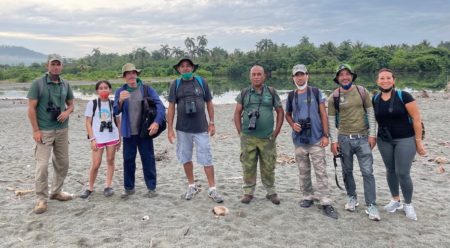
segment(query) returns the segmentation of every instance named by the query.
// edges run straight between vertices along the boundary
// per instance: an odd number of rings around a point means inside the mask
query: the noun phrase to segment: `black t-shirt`
[[[169,94],[168,101],[177,104],[177,115],[176,130],[191,133],[198,133],[207,132],[208,126],[205,110],[206,102],[212,101],[212,96],[205,78],[202,78],[203,84],[203,88],[195,78],[192,80],[186,81],[182,79],[181,80],[177,90],[176,87],[176,80],[171,84]],[[195,109],[194,113],[190,113]]]
[[[374,107],[376,120],[377,120],[379,127],[387,127],[390,132],[393,139],[406,138],[411,137],[415,135],[412,123],[412,120],[409,119],[409,116],[405,106],[405,104],[409,103],[415,100],[412,95],[405,91],[401,91],[403,102],[399,97],[397,92],[395,92],[394,97],[393,110],[390,114],[389,111],[390,103],[391,99],[384,101],[381,97],[381,95],[375,96],[372,99]]]

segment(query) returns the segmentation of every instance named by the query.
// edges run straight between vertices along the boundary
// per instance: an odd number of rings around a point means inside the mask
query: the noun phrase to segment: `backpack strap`
[[[194,75],[194,79],[201,87],[203,92],[203,96],[204,100],[206,100],[205,97],[206,96],[204,83],[202,78],[201,77],[196,75],[195,77]],[[181,83],[181,78],[177,78],[176,80],[175,89],[175,98],[177,94],[177,91]]]
[[[365,113],[367,114],[367,108],[365,102],[366,92],[364,87],[359,85],[355,85],[357,86],[357,90],[360,95]]]
[[[311,89],[315,97],[316,101],[318,105],[318,109],[319,115],[320,117],[320,93],[318,88],[316,87],[311,87]]]
[[[275,89],[273,87],[269,86],[268,87],[270,95],[271,93],[272,99],[272,105],[274,108],[275,100]]]

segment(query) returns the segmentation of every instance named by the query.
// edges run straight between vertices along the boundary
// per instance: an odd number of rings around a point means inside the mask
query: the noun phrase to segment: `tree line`
[[[378,47],[372,46],[359,41],[354,42],[347,40],[338,44],[327,42],[317,45],[309,41],[309,37],[303,36],[296,45],[277,44],[270,39],[263,39],[257,42],[253,50],[245,52],[238,49],[229,52],[220,47],[209,48],[205,34],[197,37],[187,37],[184,42],[185,48],[163,44],[158,49],[150,51],[144,47],[135,49],[129,53],[122,54],[101,52],[99,48],[94,48],[91,53],[78,59],[65,58],[65,65],[64,74],[66,79],[85,80],[93,80],[117,78],[124,63],[129,62],[134,63],[138,68],[142,68],[144,77],[173,77],[177,74],[172,67],[180,58],[188,56],[192,58],[201,65],[198,74],[205,76],[219,76],[240,77],[247,74],[250,67],[255,64],[263,65],[269,75],[288,75],[293,65],[299,63],[307,65],[311,73],[333,73],[337,65],[341,63],[350,63],[357,72],[369,73],[374,72],[383,67],[388,67],[397,72],[432,72],[448,74],[450,67],[450,41],[442,41],[437,46],[433,46],[426,40],[414,45],[403,44]],[[0,65],[0,80],[15,80],[21,82],[28,82],[41,75],[45,70],[45,63],[35,63],[29,66],[20,65],[14,66]]]

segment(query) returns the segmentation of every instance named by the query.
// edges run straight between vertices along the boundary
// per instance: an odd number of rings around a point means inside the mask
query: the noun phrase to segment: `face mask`
[[[350,83],[347,85],[342,85],[341,83],[341,87],[345,90],[346,90],[350,89],[353,83],[352,81],[351,83]]]
[[[181,74],[182,79],[187,80],[191,79],[193,75],[193,73],[191,72],[187,72],[189,73],[185,73]]]
[[[109,97],[109,92],[105,91],[103,91],[99,93],[100,98],[105,99]]]
[[[306,88],[308,84],[307,80],[303,86],[300,86],[295,83],[295,84],[297,88],[297,89],[302,90],[306,89]]]
[[[385,89],[381,87],[379,87],[379,90],[382,92],[386,93],[390,92],[393,88],[394,87],[391,87],[387,89]]]

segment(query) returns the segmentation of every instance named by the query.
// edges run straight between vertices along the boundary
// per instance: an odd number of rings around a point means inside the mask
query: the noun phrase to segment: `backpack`
[[[200,76],[194,76],[194,81],[196,81],[201,87],[203,91],[203,97],[205,100],[206,102],[205,95],[205,90],[203,80]],[[177,78],[176,80],[175,91],[175,98],[177,95],[177,91],[181,83],[181,78]],[[176,102],[178,102],[177,100]]]
[[[271,93],[272,99],[272,106],[275,106],[275,89],[273,87],[269,86],[266,87],[268,88],[270,95]],[[240,95],[241,93],[241,97],[243,104],[244,102],[245,97],[251,89],[251,87],[247,87],[243,89],[242,88]]]
[[[396,93],[403,105],[405,105],[404,101],[403,100],[403,94],[401,90],[396,90],[394,89]],[[376,102],[379,106],[379,104],[381,93],[377,93],[373,98],[373,103],[375,104]],[[422,130],[422,141],[425,137],[425,127],[423,121],[421,122]],[[411,118],[408,113],[408,120],[411,125],[412,125],[412,118]],[[391,110],[393,107],[393,101],[391,101],[391,105],[389,109],[390,113],[392,110]]]
[[[318,104],[318,106],[321,106],[320,105],[319,93],[319,89],[315,87],[312,87],[308,86],[307,89],[309,93],[310,88]],[[288,102],[293,103],[295,95],[294,95],[296,90],[293,90],[288,93]],[[320,114],[320,107],[318,108],[319,116]],[[292,104],[293,107],[296,105]],[[308,104],[308,108],[310,105],[311,104]],[[294,110],[294,114],[295,116],[295,112]],[[309,101],[308,103],[310,103]]]
[[[333,91],[333,100],[335,111],[336,109],[335,116],[335,122],[336,128],[339,128],[339,119],[340,91],[340,87]],[[364,87],[359,85],[355,85],[360,96],[362,101],[363,107],[365,114],[366,123],[368,126],[367,112],[367,108],[365,103],[366,93],[365,89]]]
[[[142,105],[142,121],[140,133],[140,138],[150,138],[152,139],[157,137],[167,128],[166,119],[164,118],[162,122],[159,126],[157,133],[149,137],[149,133],[148,129],[155,119],[157,114],[157,110],[156,105],[154,101],[148,94],[149,86],[145,84],[143,86],[144,91]]]

